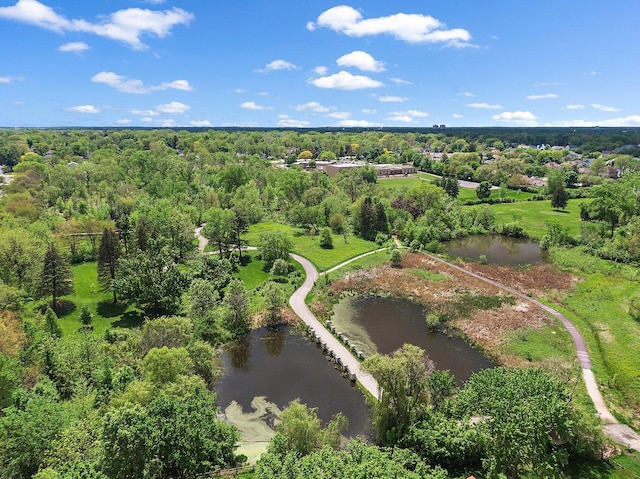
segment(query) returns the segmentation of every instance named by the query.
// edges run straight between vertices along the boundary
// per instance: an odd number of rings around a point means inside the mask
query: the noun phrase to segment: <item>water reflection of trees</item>
[[[285,345],[287,332],[287,328],[278,328],[276,329],[267,329],[264,335],[260,337],[260,342],[265,346],[267,353],[271,356],[276,357],[280,355]]]
[[[234,341],[225,346],[233,368],[238,370],[245,371],[249,371],[249,366],[251,354],[251,340],[250,335],[247,335]]]

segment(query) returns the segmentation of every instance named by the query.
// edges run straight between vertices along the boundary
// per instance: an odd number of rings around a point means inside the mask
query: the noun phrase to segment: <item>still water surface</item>
[[[425,350],[437,369],[450,370],[460,384],[468,379],[473,372],[492,367],[491,362],[462,339],[439,332],[432,331],[427,328],[424,309],[419,304],[403,299],[372,296],[365,297],[346,297],[334,306],[332,321],[338,330],[342,332],[368,356],[375,353],[388,354],[400,348],[405,343],[416,345]]]
[[[274,331],[263,328],[253,331],[246,339],[225,350],[223,355],[224,375],[216,384],[217,402],[232,423],[240,421],[261,421],[271,427],[276,415],[296,398],[310,407],[317,408],[320,419],[325,423],[340,411],[349,419],[349,428],[344,434],[351,437],[358,435],[367,436],[371,434],[371,412],[358,388],[342,376],[325,357],[315,343],[302,336],[290,333],[286,326]],[[254,424],[250,427],[264,427]]]
[[[488,263],[494,264],[517,265],[531,264],[548,261],[548,254],[536,243],[530,239],[526,238],[514,238],[501,235],[474,235],[449,241],[445,243],[447,253],[453,256],[471,259],[476,261],[480,260],[480,256],[484,255]]]

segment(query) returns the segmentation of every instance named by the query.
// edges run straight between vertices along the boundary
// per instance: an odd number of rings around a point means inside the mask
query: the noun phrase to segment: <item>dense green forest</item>
[[[568,267],[567,255],[576,254],[587,264],[578,274],[601,273],[608,267],[630,280],[624,302],[633,338],[640,316],[637,269],[640,259],[640,129],[486,129],[338,131],[276,130],[59,129],[0,130],[0,317],[0,478],[188,478],[235,466],[247,459],[237,454],[238,429],[218,418],[214,383],[221,373],[220,347],[255,328],[294,321],[286,301],[304,277],[288,255],[292,250],[311,258],[321,270],[337,264],[339,244],[346,257],[394,245],[393,236],[413,251],[443,252],[442,242],[474,234],[496,233],[534,237]],[[322,425],[313,409],[295,402],[282,413],[275,437],[252,473],[256,477],[466,477],[470,474],[489,477],[597,477],[616,473],[602,460],[611,448],[588,410],[572,401],[570,386],[548,368],[495,368],[476,375],[460,390],[447,372],[430,371],[421,351],[409,345],[390,356],[373,356],[362,363],[385,389],[374,409],[374,437],[340,442],[343,417]],[[612,376],[623,419],[639,412],[636,354]],[[415,166],[416,174],[383,179],[376,167],[383,164]],[[353,166],[332,177],[322,170],[322,165],[342,159]],[[204,224],[201,233],[209,242],[203,255],[193,231]],[[530,223],[541,210],[557,215],[541,224]],[[531,214],[498,208],[531,205]],[[460,180],[480,183],[476,188],[461,186]],[[573,206],[580,213],[564,221]]]

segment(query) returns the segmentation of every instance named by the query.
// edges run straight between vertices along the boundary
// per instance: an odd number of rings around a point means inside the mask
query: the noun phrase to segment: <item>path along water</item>
[[[640,435],[628,426],[618,422],[608,409],[598,388],[596,380],[592,370],[592,363],[584,339],[572,322],[558,311],[531,297],[521,292],[441,259],[427,253],[423,253],[432,260],[448,266],[461,272],[499,288],[529,302],[542,309],[556,318],[562,323],[572,337],[578,360],[582,370],[583,379],[588,393],[602,422],[605,434],[615,442],[636,450],[640,450]]]
[[[565,327],[572,337],[582,372],[587,391],[603,424],[603,428],[606,435],[615,442],[635,450],[640,450],[640,435],[628,426],[618,422],[608,409],[598,388],[596,380],[592,370],[592,364],[584,339],[572,322],[558,311],[531,297],[521,292],[427,253],[423,253],[432,260],[448,266],[501,289],[529,302],[542,309],[557,318]],[[308,308],[305,302],[306,297],[313,287],[319,276],[317,270],[311,262],[302,256],[291,254],[292,258],[303,266],[306,276],[303,285],[294,292],[289,302],[294,311],[334,353],[354,374],[364,389],[378,399],[379,386],[373,377],[361,369],[359,362],[344,345],[335,338],[315,317]],[[199,241],[199,248],[203,253],[208,241],[200,235],[200,229],[196,229],[195,235]],[[341,264],[327,271],[334,271],[353,261],[382,250],[376,250],[359,256]],[[394,237],[397,246],[402,247],[400,242]]]

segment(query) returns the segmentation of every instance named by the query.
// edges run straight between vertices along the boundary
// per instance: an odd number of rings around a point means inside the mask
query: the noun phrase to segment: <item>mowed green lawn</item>
[[[424,182],[425,180],[415,176],[401,177],[378,178],[378,185],[388,190],[397,194],[404,190],[407,190]]]
[[[504,195],[508,198],[512,198],[516,201],[525,201],[534,195],[533,193],[523,192],[519,190],[515,190],[507,189]],[[460,187],[459,195],[458,196],[458,200],[462,201],[471,200],[478,200],[476,190],[472,188]],[[500,189],[495,189],[491,191],[490,198],[496,200],[500,198]]]
[[[139,318],[134,308],[121,304],[112,305],[112,293],[102,293],[97,280],[97,267],[95,261],[72,266],[74,281],[75,293],[61,298],[68,307],[59,312],[59,323],[65,335],[75,334],[82,325],[78,319],[83,306],[88,306],[93,314],[93,320],[94,334],[103,334],[106,329],[118,326],[127,326]]]
[[[302,231],[292,226],[276,223],[259,223],[250,227],[248,232],[244,237],[251,246],[257,245],[261,234],[268,231],[280,231],[289,234],[293,240],[293,252],[309,259],[321,271],[328,269],[356,256],[380,248],[376,243],[358,238],[350,234],[347,238],[346,243],[342,235],[332,234],[333,244],[333,249],[324,249],[319,246],[319,235],[311,236],[307,234],[298,235]]]
[[[549,200],[541,201],[525,201],[512,203],[494,204],[493,208],[496,214],[496,223],[499,224],[509,223],[517,220],[531,237],[538,238],[542,237],[547,231],[547,223],[552,220],[558,220],[562,225],[568,229],[570,235],[575,236],[579,234],[580,228],[580,204],[591,200],[587,199],[574,199],[569,201],[566,210],[561,211],[553,210]]]

